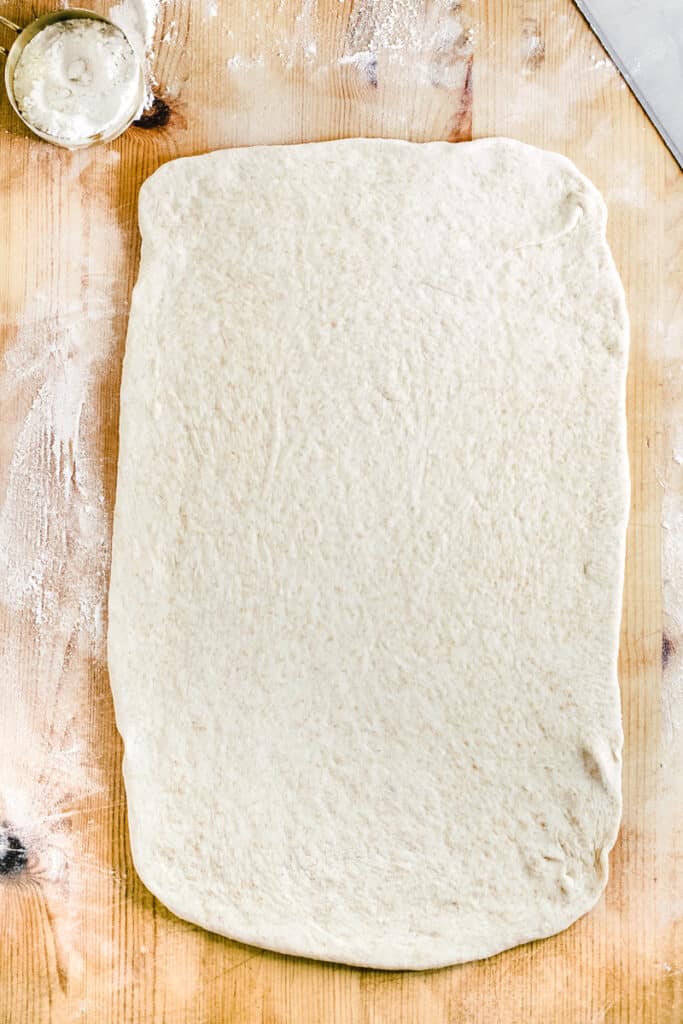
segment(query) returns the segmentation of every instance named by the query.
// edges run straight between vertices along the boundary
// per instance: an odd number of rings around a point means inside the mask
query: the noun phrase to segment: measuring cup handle
[[[18,34],[22,32],[23,28],[0,14],[0,24],[1,24]]]
[[[0,24],[12,30],[17,34],[19,34],[23,31],[22,27],[13,22],[0,14]],[[9,50],[2,46],[0,46],[0,56],[5,57],[9,56]]]

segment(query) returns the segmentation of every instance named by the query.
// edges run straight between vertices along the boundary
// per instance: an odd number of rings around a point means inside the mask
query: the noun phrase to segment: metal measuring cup
[[[0,45],[0,53],[6,57],[4,80],[6,91],[11,105],[16,114],[32,133],[44,140],[58,146],[72,150],[86,148],[98,143],[111,141],[121,135],[139,115],[144,103],[145,95],[145,81],[142,63],[130,40],[117,25],[109,19],[95,12],[79,8],[72,8],[49,13],[39,17],[22,28],[0,14],[0,23],[18,35],[9,50]],[[46,133],[34,126],[21,111],[16,100],[14,89],[14,74],[16,66],[26,45],[43,29],[56,22],[84,18],[102,22],[115,28],[122,33],[131,47],[138,69],[138,87],[129,108],[123,111],[119,121],[107,130],[97,133],[82,140],[65,140]]]

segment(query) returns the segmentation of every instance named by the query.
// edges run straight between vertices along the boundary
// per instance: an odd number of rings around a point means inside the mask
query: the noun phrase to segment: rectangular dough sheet
[[[134,863],[144,883],[176,914],[235,939],[285,952],[382,968],[425,968],[477,958],[562,930],[593,906],[603,890],[620,816],[621,726],[616,668],[628,490],[624,397],[628,332],[623,292],[605,240],[606,209],[596,189],[565,158],[505,139],[457,145],[364,140],[219,152],[166,164],[143,185],[140,200],[142,259],[132,304],[122,385],[120,451],[110,598],[109,657],[118,726],[125,742],[124,766]]]

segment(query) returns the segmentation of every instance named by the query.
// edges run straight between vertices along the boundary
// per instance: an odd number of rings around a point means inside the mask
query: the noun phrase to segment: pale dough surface
[[[559,931],[594,906],[603,889],[620,816],[621,726],[616,666],[628,491],[624,398],[628,329],[622,289],[605,240],[605,207],[595,188],[565,159],[509,140],[456,145],[353,140],[315,145],[226,151],[167,163],[143,185],[140,202],[142,262],[132,304],[122,387],[121,440],[110,599],[109,658],[118,725],[125,741],[125,774],[134,862],[145,884],[178,915],[241,941],[306,956],[380,967],[424,968],[481,957]]]

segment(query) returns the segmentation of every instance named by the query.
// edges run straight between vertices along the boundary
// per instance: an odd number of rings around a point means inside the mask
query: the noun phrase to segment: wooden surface
[[[570,0],[374,0],[173,0],[162,7],[156,39],[157,116],[107,147],[72,155],[30,138],[2,99],[0,114],[2,359],[0,373],[0,825],[0,1024],[204,1024],[233,1021],[242,1024],[462,1024],[679,1024],[683,1019],[683,765],[682,499],[683,195],[681,174]],[[109,535],[115,480],[118,391],[129,297],[137,266],[136,197],[141,181],[166,159],[224,146],[305,141],[357,135],[459,140],[499,133],[567,153],[604,193],[610,210],[609,236],[627,293],[633,328],[628,400],[632,493],[620,662],[625,731],[624,818],[606,895],[594,912],[557,937],[510,951],[485,962],[421,974],[372,972],[291,959],[228,942],[176,920],[144,890],[131,867],[117,737],[104,658]],[[22,22],[47,8],[3,2],[0,12]]]

